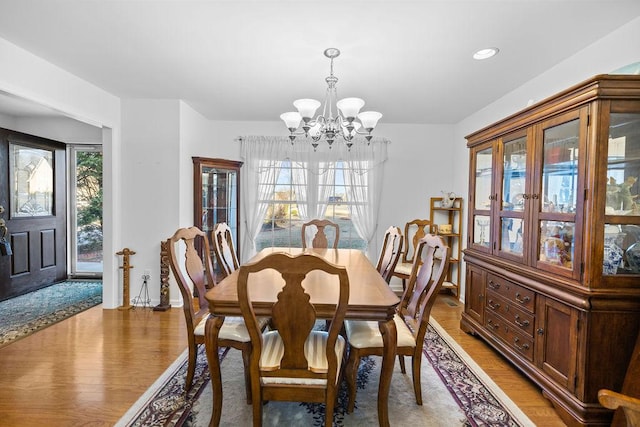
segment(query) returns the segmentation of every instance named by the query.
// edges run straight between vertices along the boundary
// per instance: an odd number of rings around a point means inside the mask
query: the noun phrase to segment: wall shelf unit
[[[459,300],[460,294],[459,290],[460,286],[461,269],[460,267],[461,257],[461,240],[463,199],[460,197],[456,197],[451,207],[445,207],[442,205],[443,197],[432,197],[430,200],[430,221],[432,229],[432,233],[440,235],[445,241],[451,249],[450,264],[446,279],[442,287],[454,294]],[[451,230],[442,230],[441,225],[450,225]]]

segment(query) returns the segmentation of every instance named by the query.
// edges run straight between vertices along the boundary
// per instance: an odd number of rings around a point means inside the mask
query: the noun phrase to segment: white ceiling
[[[293,109],[292,100],[305,97],[323,99],[326,86],[324,79],[329,73],[329,61],[322,54],[327,47],[338,47],[343,53],[335,61],[339,97],[356,96],[366,100],[365,108],[383,112],[383,123],[455,123],[640,15],[640,0],[561,0],[331,1],[302,0],[294,1],[227,1],[7,0],[0,0],[0,37],[122,98],[182,99],[209,119],[264,121],[278,120],[279,113]],[[486,61],[474,61],[470,55],[478,48],[498,46],[500,54]],[[17,115],[28,114],[28,106],[14,102],[10,105],[0,100],[0,112]]]

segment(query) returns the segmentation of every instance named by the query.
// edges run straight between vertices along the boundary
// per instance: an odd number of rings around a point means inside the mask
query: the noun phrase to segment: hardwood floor
[[[0,349],[0,426],[112,426],[139,397],[186,348],[186,332],[181,308],[174,308],[166,312],[156,312],[140,309],[129,311],[105,310],[98,306]],[[459,322],[462,305],[452,296],[440,295],[431,314],[492,378],[535,424],[547,426],[564,426],[550,404],[535,386],[482,341],[460,331]],[[428,404],[428,390],[424,390],[426,404]]]

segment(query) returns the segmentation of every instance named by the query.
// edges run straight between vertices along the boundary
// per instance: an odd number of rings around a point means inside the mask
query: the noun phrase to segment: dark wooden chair
[[[397,330],[397,353],[399,357],[402,373],[406,373],[404,361],[404,356],[412,356],[412,374],[416,403],[422,406],[421,373],[422,349],[432,306],[446,276],[449,265],[449,249],[439,236],[428,234],[419,240],[413,263],[413,267],[408,284],[394,319]],[[372,355],[381,356],[383,351],[383,340],[377,322],[366,321],[346,320],[344,326],[350,347],[348,360],[345,373],[349,392],[348,412],[352,412],[355,404],[356,388],[356,377],[361,357]]]
[[[391,226],[385,231],[383,243],[376,267],[386,282],[389,283],[402,253],[404,238],[401,231],[398,227]]]
[[[203,261],[196,248],[196,244],[201,244],[203,253],[210,254],[209,243],[205,233],[196,227],[178,229],[168,240],[169,263],[181,293],[183,301],[183,309],[187,327],[188,349],[188,366],[185,387],[186,391],[190,390],[195,372],[198,345],[204,344],[204,333],[206,320],[209,314],[208,303],[205,297],[206,290],[215,285],[210,257],[205,256]],[[245,381],[247,402],[251,403],[251,392],[248,365],[251,347],[251,341],[242,317],[226,317],[219,335],[219,345],[223,347],[231,347],[242,351],[242,356],[245,367]],[[268,323],[266,319],[260,319],[260,327],[264,328]],[[179,256],[181,243],[184,247],[183,257]],[[194,305],[194,292],[197,292],[198,304]],[[180,259],[184,259],[184,265],[180,266]]]
[[[627,368],[621,391],[620,393],[605,389],[599,390],[598,397],[600,404],[606,408],[615,410],[619,408],[623,411],[615,411],[611,426],[616,427],[625,425],[625,418],[627,427],[640,426],[640,381],[637,380],[640,376],[640,334],[638,334],[629,364]]]
[[[423,238],[426,234],[430,232],[430,221],[425,219],[414,219],[414,220],[407,222],[404,229],[404,250],[401,259],[396,266],[392,275],[401,279],[402,280],[403,290],[406,289],[406,281],[410,277],[413,266],[413,259],[417,249],[418,241]]]
[[[346,350],[346,342],[340,334],[349,299],[349,279],[345,268],[332,264],[314,254],[302,254],[295,256],[283,253],[273,253],[258,261],[240,267],[238,279],[238,299],[253,345],[250,363],[250,373],[253,401],[253,426],[262,426],[262,409],[264,401],[297,401],[326,403],[325,426],[332,426],[334,408]],[[253,308],[251,295],[256,295],[255,287],[266,280],[281,282],[283,286],[276,303],[271,306],[271,318],[276,329],[261,333]],[[321,301],[333,301],[336,307],[328,332],[315,330],[316,312],[305,289],[315,289],[314,297]]]
[[[313,228],[317,229],[312,241],[310,247],[315,248],[328,248],[329,246],[328,240],[325,231],[325,227],[329,227],[335,229],[333,243],[332,247],[335,249],[338,248],[340,233],[339,225],[331,221],[323,219],[314,219],[303,224],[301,229],[302,243],[302,248],[304,249],[308,247],[307,230]]]
[[[233,238],[230,227],[225,222],[216,224],[216,225],[211,233],[211,238],[213,245],[214,253],[218,264],[222,269],[226,277],[239,268],[239,264],[233,242]]]

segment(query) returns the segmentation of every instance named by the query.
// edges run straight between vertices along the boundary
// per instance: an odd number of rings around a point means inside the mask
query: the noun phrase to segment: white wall
[[[525,108],[530,100],[538,102],[596,75],[610,73],[626,65],[640,61],[640,17],[617,30],[570,57],[513,91],[458,123],[454,130],[454,147],[453,158],[461,160],[455,163],[454,189],[465,196],[465,201],[468,196],[468,153],[465,136]]]
[[[131,258],[131,263],[134,267],[130,272],[130,300],[139,295],[142,284],[142,276],[147,269],[152,277],[148,284],[150,296],[156,305],[159,301],[160,242],[172,235],[181,223],[180,212],[181,193],[191,191],[191,185],[187,188],[180,184],[180,100],[123,100],[122,105],[122,152],[121,161],[117,171],[121,174],[122,186],[122,208],[120,213],[122,237],[120,251],[126,247],[136,252]],[[179,298],[178,289],[171,289],[171,298]],[[120,299],[118,305],[122,305],[124,301]],[[122,282],[122,274],[117,278]]]

